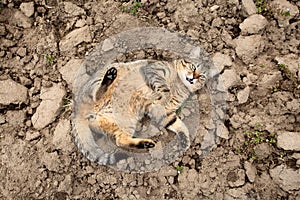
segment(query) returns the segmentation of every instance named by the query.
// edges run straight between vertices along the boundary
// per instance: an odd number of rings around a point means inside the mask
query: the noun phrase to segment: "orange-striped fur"
[[[104,132],[115,137],[117,146],[135,148],[151,148],[155,146],[155,142],[150,139],[132,137],[137,128],[138,123],[146,116],[150,118],[152,123],[161,128],[165,128],[179,134],[183,139],[182,144],[183,148],[188,148],[190,144],[189,135],[189,131],[183,122],[176,116],[176,112],[192,93],[198,90],[204,85],[205,77],[199,70],[197,66],[183,60],[177,60],[170,62],[147,60],[142,60],[128,63],[116,63],[111,65],[102,82],[95,93],[98,96],[94,98],[96,102],[94,109],[97,114],[97,122]]]

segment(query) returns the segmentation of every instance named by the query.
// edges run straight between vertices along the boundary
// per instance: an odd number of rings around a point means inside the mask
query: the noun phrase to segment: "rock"
[[[21,3],[20,8],[23,13],[28,17],[31,17],[34,13],[34,2],[28,2],[24,3]]]
[[[0,38],[2,39],[0,45],[0,47],[4,47],[5,48],[15,46],[17,42],[15,41],[9,40],[4,38]]]
[[[23,110],[15,110],[13,111],[7,111],[6,116],[6,120],[9,124],[14,126],[17,127],[23,125],[25,118],[25,114]]]
[[[30,141],[34,140],[40,137],[41,135],[39,131],[33,132],[27,131],[26,133],[25,140]]]
[[[237,94],[238,103],[241,104],[246,103],[249,97],[250,91],[250,87],[248,86],[247,85],[244,89],[240,90]]]
[[[245,171],[246,169],[246,174],[250,182],[253,183],[255,180],[256,175],[257,171],[254,165],[251,163],[247,161],[245,161],[244,165]]]
[[[298,55],[294,54],[287,54],[289,55],[281,56],[276,56],[275,58],[275,62],[276,60],[278,64],[284,64],[288,69],[290,71],[296,76],[297,76],[297,71],[299,74],[300,70],[300,57]]]
[[[224,124],[221,124],[217,126],[217,136],[220,137],[224,139],[229,139],[229,132],[227,128]]]
[[[53,138],[52,142],[55,147],[55,149],[58,149],[63,150],[69,152],[71,151],[73,146],[72,144],[71,135],[70,137],[71,126],[70,121],[66,119],[64,119],[60,121],[59,122],[57,125],[53,134]]]
[[[258,83],[258,88],[259,92],[257,94],[261,96],[265,96],[269,91],[271,89],[275,86],[277,82],[279,82],[282,78],[281,72],[279,71],[275,72],[272,72],[272,74],[263,74],[262,78]]]
[[[284,148],[282,149],[287,150],[300,151],[300,132],[290,132],[286,131],[284,132],[278,132],[277,142],[277,146],[280,148]]]
[[[14,81],[10,79],[6,80],[4,80],[0,81],[0,104],[6,105],[13,104],[18,104],[25,103],[27,100],[27,88]]]
[[[245,170],[241,169],[236,169],[238,170],[230,171],[227,175],[227,180],[230,187],[237,187],[241,186],[245,184]]]
[[[21,57],[27,56],[26,55],[27,51],[26,48],[22,47],[18,49],[16,53]]]
[[[168,177],[166,176],[176,176],[178,175],[178,171],[173,167],[169,166],[164,166],[166,167],[161,168],[159,172],[160,175],[164,177],[164,176]]]
[[[254,150],[255,154],[259,160],[262,160],[270,156],[272,152],[270,148],[270,145],[266,143],[260,143],[262,144],[258,144],[255,148]]]
[[[257,11],[256,5],[255,4],[253,0],[242,0],[242,6],[245,11],[246,12],[248,16],[256,13]]]
[[[300,171],[299,169],[295,170],[287,167],[287,166],[283,164],[281,165],[276,167],[270,170],[270,174],[272,178],[283,190],[288,191],[299,190],[300,188]]]
[[[227,71],[226,69],[222,75],[221,73],[221,77],[220,77],[222,81],[222,84],[225,90],[227,91],[228,89],[229,88],[233,86],[239,82],[240,81],[239,77],[234,69],[227,69]]]
[[[241,30],[241,34],[244,35],[251,34],[255,34],[259,33],[263,30],[264,30],[268,22],[266,18],[263,16],[258,14],[254,14],[244,20],[239,26]]]
[[[86,25],[86,20],[82,19],[78,19],[80,20],[77,20],[75,26],[76,28],[80,28]]]
[[[245,64],[249,64],[254,62],[255,61],[254,59],[257,55],[263,51],[264,47],[264,41],[263,41],[261,36],[259,35],[254,35],[250,36],[240,36],[236,39],[235,40],[236,44],[236,48],[235,49],[238,56]]]
[[[180,29],[182,30],[187,29],[195,29],[193,28],[199,25],[199,14],[194,2],[190,1],[186,1],[179,4],[177,4],[177,8],[174,14],[175,23],[178,24],[179,28]]]
[[[59,170],[60,163],[59,156],[57,152],[53,152],[51,153],[43,152],[45,153],[41,153],[40,158],[42,164],[46,166],[45,167],[50,171],[53,171],[58,172]]]
[[[238,199],[242,200],[243,199],[247,199],[249,198],[247,194],[244,190],[243,188],[236,188],[232,189],[228,189],[225,194],[225,198],[223,199],[229,200]]]
[[[166,17],[166,13],[164,12],[158,12],[157,15],[158,18],[161,19]]]
[[[75,77],[76,79],[77,72],[79,69],[83,61],[82,59],[74,59],[76,58],[69,60],[65,65],[60,68],[59,67],[59,71],[62,75],[62,78],[67,82],[71,90],[73,88],[73,84]]]
[[[208,9],[212,12],[218,9],[219,9],[220,6],[216,5],[214,5]]]
[[[63,191],[69,193],[67,194],[71,194],[73,189],[72,190],[73,186],[72,188],[73,183],[72,180],[72,176],[70,175],[66,175],[63,181],[59,184],[58,191]]]
[[[64,3],[64,8],[65,12],[71,16],[73,16],[84,15],[85,13],[84,9],[80,8],[80,7],[70,2],[64,2],[63,5]]]
[[[223,72],[224,67],[228,67],[232,66],[232,60],[230,56],[223,54],[219,52],[218,52],[216,53],[215,53],[212,59],[213,62],[216,69],[217,69],[217,70],[219,74],[222,70]]]
[[[288,26],[291,19],[295,18],[299,14],[299,10],[298,7],[290,3],[289,1],[285,0],[274,0],[270,3],[270,7],[276,12],[273,12],[274,16],[277,20],[280,27],[286,27]]]
[[[6,121],[5,116],[1,114],[0,117],[0,124],[4,124]]]
[[[50,88],[42,88],[40,97],[42,100],[36,111],[32,117],[32,121],[34,128],[38,129],[39,130],[43,128],[49,124],[54,121],[58,113],[62,102],[62,98],[64,97],[66,93],[64,89],[61,85],[62,84],[52,84],[54,85]]]
[[[83,42],[91,42],[92,40],[88,26],[84,26],[84,27],[77,29],[73,30],[62,39],[59,44],[60,46],[60,50],[64,52],[67,51],[69,51],[74,47],[82,43]]]
[[[20,11],[18,10],[16,10],[14,14],[14,23],[18,26],[24,28],[31,28],[32,24],[32,21],[24,14]]]

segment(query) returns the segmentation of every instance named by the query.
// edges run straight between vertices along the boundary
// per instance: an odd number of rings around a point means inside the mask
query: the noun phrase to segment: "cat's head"
[[[195,92],[203,87],[207,79],[206,74],[205,72],[201,70],[201,66],[184,60],[182,59],[175,61],[175,67],[181,80],[184,84],[189,90],[191,92]]]

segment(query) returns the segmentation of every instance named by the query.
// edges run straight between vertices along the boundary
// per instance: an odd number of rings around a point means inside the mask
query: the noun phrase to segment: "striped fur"
[[[190,146],[189,132],[184,123],[176,116],[176,112],[187,99],[189,98],[190,94],[200,89],[205,84],[205,76],[200,72],[198,67],[190,63],[183,60],[176,60],[172,62],[157,61],[151,60],[140,60],[135,62],[125,63],[118,63],[112,64],[96,90],[95,94],[98,96],[95,99],[96,103],[94,108],[97,115],[97,122],[103,131],[115,137],[117,146],[131,148],[151,148],[155,146],[155,142],[151,139],[139,138],[132,138],[140,121],[146,116],[150,118],[152,123],[161,128],[165,128],[178,134],[182,139],[182,147],[186,149]]]

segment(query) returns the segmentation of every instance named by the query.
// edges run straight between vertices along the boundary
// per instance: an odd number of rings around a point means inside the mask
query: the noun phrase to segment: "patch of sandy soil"
[[[159,0],[142,1],[141,5],[133,7],[132,1],[94,0],[65,1],[45,0],[24,1],[16,0],[0,0],[0,159],[0,199],[300,199],[300,80],[299,76],[300,62],[300,2],[296,0],[264,0],[260,1],[244,0],[190,0]],[[116,171],[108,167],[98,165],[87,160],[76,147],[71,131],[72,85],[75,73],[88,53],[104,39],[122,31],[145,26],[163,27],[185,34],[199,42],[211,56],[216,66],[220,71],[227,94],[227,107],[225,123],[225,131],[219,134],[215,148],[200,160],[196,150],[201,144],[196,138],[190,149],[173,163],[155,172],[140,174],[133,174]],[[145,56],[145,52],[137,52],[137,57]]]

